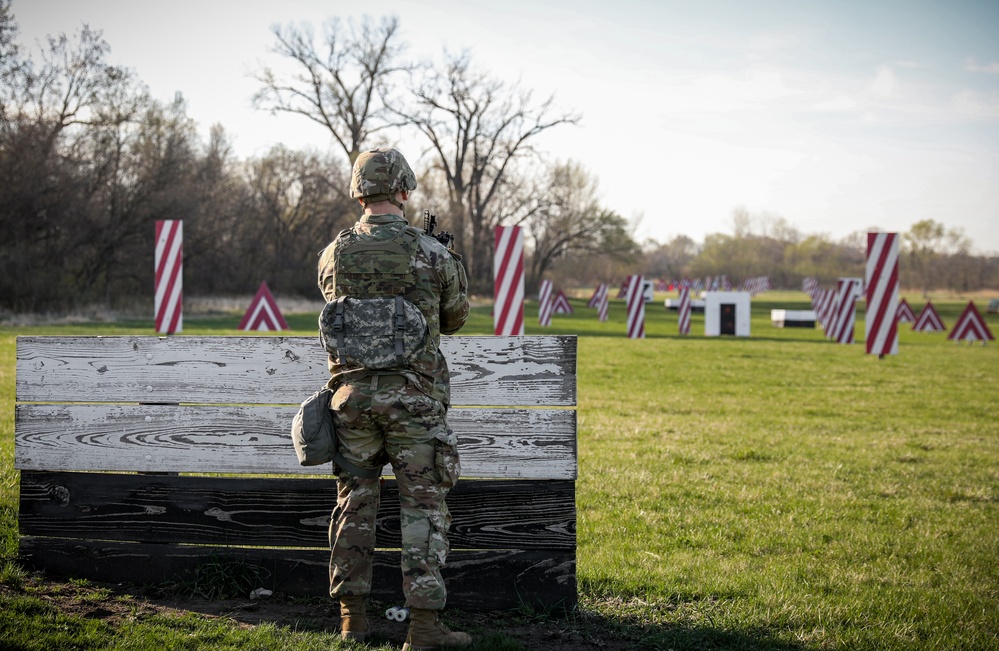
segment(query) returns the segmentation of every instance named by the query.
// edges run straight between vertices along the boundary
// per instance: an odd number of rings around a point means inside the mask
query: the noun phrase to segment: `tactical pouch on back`
[[[327,303],[319,318],[320,341],[336,363],[350,367],[358,367],[371,370],[383,370],[404,368],[425,349],[428,336],[428,327],[425,317],[415,305],[401,296],[380,298],[359,298],[341,297]]]

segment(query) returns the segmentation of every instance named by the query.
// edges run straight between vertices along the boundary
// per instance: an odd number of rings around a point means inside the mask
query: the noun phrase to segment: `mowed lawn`
[[[567,617],[574,627],[598,624],[640,649],[999,649],[999,345],[948,343],[945,334],[912,333],[908,325],[900,325],[899,355],[882,359],[864,354],[863,344],[841,345],[827,341],[818,330],[771,327],[770,308],[806,309],[805,294],[770,292],[754,300],[751,338],[704,338],[702,315],[694,314],[691,336],[677,336],[676,313],[667,313],[660,302],[648,306],[646,340],[626,340],[623,302],[612,302],[610,322],[600,324],[584,299],[573,299],[574,316],[555,315],[551,328],[538,328],[536,305],[527,305],[527,333],[579,333],[579,391],[578,570],[581,611]],[[17,473],[12,469],[15,334],[153,334],[149,323],[0,328],[0,472],[0,534],[5,562],[16,554]],[[235,334],[240,314],[185,319],[185,334]],[[490,307],[476,308],[463,334],[491,334]],[[313,335],[316,314],[286,315],[296,335]],[[966,302],[935,302],[950,327]],[[993,333],[999,333],[997,315],[986,315]],[[923,302],[916,295],[907,297],[917,313]],[[863,340],[862,302],[856,333]]]

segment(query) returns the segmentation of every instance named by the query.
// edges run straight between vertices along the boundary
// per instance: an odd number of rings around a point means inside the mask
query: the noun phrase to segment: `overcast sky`
[[[826,233],[838,238],[870,227],[903,232],[917,221],[930,218],[965,232],[979,251],[999,252],[999,0],[688,1],[382,0],[365,6],[371,16],[397,15],[411,55],[439,58],[443,50],[470,49],[474,63],[496,76],[534,90],[538,98],[554,93],[557,105],[582,114],[581,124],[551,129],[540,142],[552,159],[576,159],[599,180],[603,204],[638,222],[637,237],[664,241],[680,233],[701,241],[708,232],[731,232],[734,208],[780,215],[807,233]],[[177,0],[157,4],[127,0],[13,0],[13,10],[27,45],[49,34],[74,33],[84,22],[102,31],[112,49],[111,62],[131,67],[159,100],[182,93],[205,138],[211,124],[222,123],[241,157],[264,154],[274,143],[327,150],[333,144],[323,129],[296,115],[271,116],[249,105],[257,84],[249,74],[278,61],[270,54],[272,25],[309,22],[318,30],[330,17],[358,17],[366,3],[333,1]],[[417,155],[425,142],[398,142],[402,152]]]

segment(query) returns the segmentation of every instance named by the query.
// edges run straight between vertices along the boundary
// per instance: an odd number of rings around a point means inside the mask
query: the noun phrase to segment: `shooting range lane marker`
[[[290,329],[265,281],[263,281],[258,289],[237,329],[248,331],[277,331]]]
[[[678,331],[680,335],[690,335],[690,327],[692,307],[691,300],[691,289],[687,286],[680,287],[678,311]]]
[[[523,267],[523,236],[519,226],[497,226],[494,230],[495,239],[494,270],[494,335],[513,335],[520,336],[524,334],[523,306],[524,298]]]
[[[831,328],[831,338],[838,343],[851,345],[854,341],[855,319],[855,305],[861,291],[861,278],[841,278],[838,282]]]
[[[921,311],[913,325],[912,331],[928,333],[942,332],[946,330],[946,326],[931,302],[927,302]]]
[[[182,331],[182,278],[183,254],[182,247],[183,233],[182,220],[157,220],[155,226],[156,239],[155,252],[155,292],[154,296],[155,326],[157,333],[172,334]]]
[[[898,305],[896,313],[896,323],[913,323],[916,319],[915,315],[911,307],[908,303],[905,298],[902,298]]]
[[[987,341],[993,341],[994,337],[985,320],[972,301],[965,308],[948,336],[948,340],[952,340],[956,342],[965,341],[972,342],[980,340],[983,344]]]
[[[545,327],[550,326],[554,306],[552,297],[553,287],[552,281],[548,280],[542,280],[539,290],[539,325]]]
[[[896,317],[899,293],[899,277],[898,272],[899,246],[897,233],[873,233],[868,233],[867,244],[867,256],[865,270],[866,301],[865,324],[865,343],[866,353],[881,356],[888,354],[897,354],[898,338]]]
[[[641,339],[645,337],[645,303],[643,291],[644,279],[643,275],[634,275],[629,277],[627,296],[627,337]]]

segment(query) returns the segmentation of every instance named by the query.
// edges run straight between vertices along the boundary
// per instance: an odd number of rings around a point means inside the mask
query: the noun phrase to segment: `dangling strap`
[[[398,364],[401,366],[405,365],[404,346],[404,337],[406,326],[406,319],[403,296],[395,296],[395,327],[394,331],[395,351]]]
[[[345,297],[340,297],[335,299],[333,331],[336,335],[337,343],[337,349],[342,352],[344,349],[344,340],[345,332],[344,323]]]

